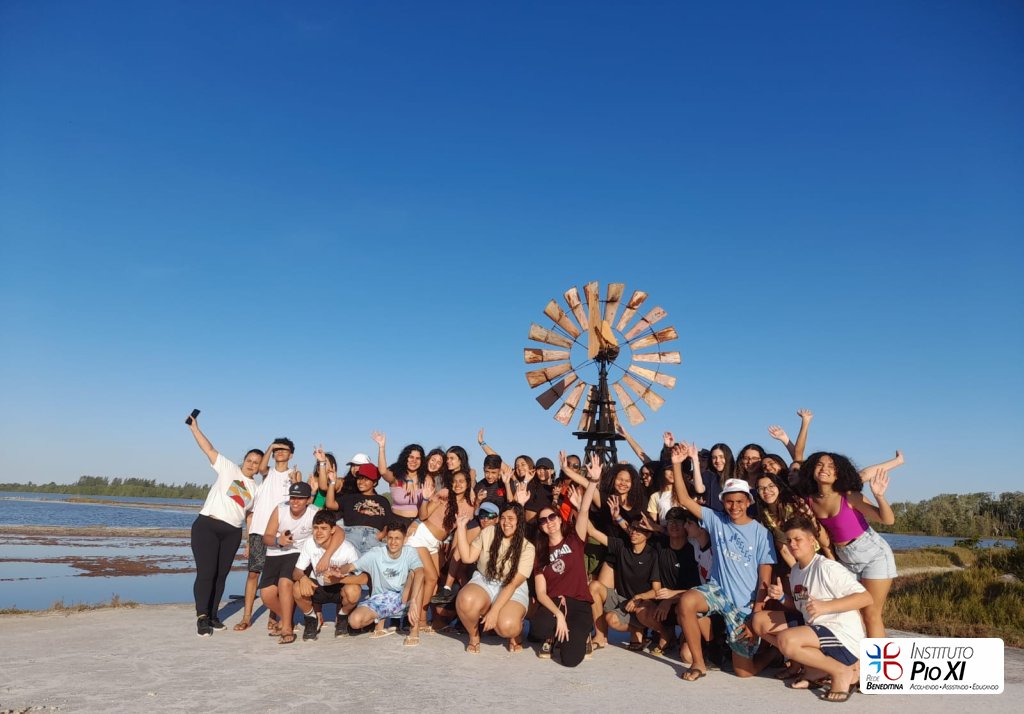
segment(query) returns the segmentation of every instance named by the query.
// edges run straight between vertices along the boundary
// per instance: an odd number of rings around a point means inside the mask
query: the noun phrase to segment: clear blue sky
[[[464,444],[479,468],[478,427],[503,454],[550,455],[579,443],[536,404],[523,376],[527,329],[549,299],[593,279],[646,290],[680,332],[679,385],[635,436],[654,449],[664,428],[701,444],[770,442],[765,427],[779,422],[795,436],[798,406],[815,410],[810,448],[841,451],[866,464],[904,450],[909,463],[894,475],[891,498],[912,501],[944,492],[1019,490],[1023,403],[1024,7],[1008,2],[681,3],[39,2],[0,2],[0,231],[4,270],[0,291],[3,480],[71,481],[83,474],[202,481],[212,477],[181,419],[194,406],[216,447],[233,458],[282,434],[295,439],[304,471],[318,441],[341,455],[372,450],[371,429],[387,430],[394,455],[403,443]]]

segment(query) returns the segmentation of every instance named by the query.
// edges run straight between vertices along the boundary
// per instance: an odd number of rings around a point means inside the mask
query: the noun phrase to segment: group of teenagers
[[[823,701],[845,702],[857,685],[859,640],[884,636],[883,607],[896,571],[892,551],[868,521],[892,524],[895,517],[885,497],[889,470],[903,463],[902,455],[859,471],[847,457],[827,451],[803,457],[812,413],[802,409],[796,443],[777,425],[768,432],[784,446],[787,458],[750,443],[735,453],[723,442],[703,451],[667,432],[654,459],[623,429],[618,430],[640,459],[641,467],[560,453],[558,472],[550,459],[519,455],[509,464],[478,434],[484,457],[479,480],[463,447],[426,450],[410,443],[390,462],[385,434],[374,432],[378,458],[356,453],[341,470],[335,456],[316,446],[308,479],[292,463],[295,447],[288,438],[275,439],[266,450],[252,449],[239,466],[218,453],[194,419],[185,421],[218,476],[192,528],[198,636],[226,628],[217,615],[226,579],[244,536],[248,573],[240,631],[250,628],[257,591],[270,613],[268,629],[281,645],[294,643],[297,608],[305,641],[317,638],[323,626],[323,604],[336,605],[335,635],[368,633],[374,639],[403,631],[405,647],[418,646],[424,633],[465,632],[467,653],[479,654],[481,633],[491,631],[506,640],[509,652],[523,651],[524,621],[539,656],[572,668],[608,644],[608,630],[628,633],[628,650],[677,655],[689,666],[680,676],[687,682],[700,680],[712,665],[748,678],[771,666],[785,666],[776,676],[796,689],[825,689]],[[377,491],[384,480],[387,497]]]

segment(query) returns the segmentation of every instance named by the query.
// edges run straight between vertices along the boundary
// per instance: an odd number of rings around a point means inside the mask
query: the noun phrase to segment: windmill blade
[[[624,336],[627,341],[635,337],[645,330],[649,328],[662,319],[667,316],[667,312],[661,307],[655,307],[636,323]]]
[[[561,350],[553,350],[530,348],[524,348],[524,361],[529,364],[565,360],[570,360],[570,352]]]
[[[600,310],[599,282],[595,281],[591,281],[584,286],[584,294],[588,309],[588,320],[591,313],[593,305],[597,305]],[[600,313],[598,313],[598,320],[600,320]]]
[[[555,300],[551,300],[544,310],[544,314],[557,324],[574,338],[578,338],[580,334],[580,330],[572,320],[561,308]]]
[[[621,378],[623,382],[639,395],[642,400],[654,411],[658,410],[664,405],[665,400],[648,386],[643,385],[631,375],[626,374]]]
[[[580,326],[584,331],[589,329],[589,325],[586,314],[582,307],[578,289],[574,286],[564,293],[564,297],[568,305]]]
[[[553,345],[566,348],[571,348],[573,342],[564,336],[533,323],[529,329],[528,339]]]
[[[593,421],[593,414],[591,410],[591,405],[597,391],[597,386],[591,386],[591,388],[588,392],[587,397],[582,410],[579,424],[578,431],[588,431],[590,428]]]
[[[633,361],[640,362],[672,364],[681,364],[681,354],[677,351],[671,351],[669,352],[641,353],[634,352],[632,356]]]
[[[550,382],[559,377],[573,370],[571,366],[568,362],[563,364],[546,367],[528,372],[526,374],[526,378],[531,387],[535,387],[539,386],[545,382]]]
[[[567,426],[577,407],[581,397],[587,384],[582,381],[575,385],[563,404],[554,416],[555,421]]]
[[[635,426],[641,423],[645,420],[644,416],[636,406],[635,403],[629,396],[625,390],[619,383],[614,383],[612,387],[618,398],[619,402],[626,414],[629,420],[631,425]]]
[[[632,318],[638,308],[646,299],[648,295],[645,291],[635,291],[627,302],[626,307],[615,328],[620,332],[623,332],[626,325]]]
[[[629,341],[631,349],[635,350],[641,348],[674,340],[679,337],[674,327],[669,327],[646,336],[638,338],[634,338],[635,341]]]
[[[578,378],[575,372],[573,372],[538,396],[537,395],[536,399],[543,409],[548,410],[563,395],[570,385],[577,381]]]
[[[612,325],[616,316],[625,287],[624,283],[608,283],[606,290],[606,302],[605,307],[604,320],[608,325]]]
[[[628,371],[638,375],[643,378],[670,388],[674,388],[677,380],[675,377],[635,365],[631,365],[628,369]]]

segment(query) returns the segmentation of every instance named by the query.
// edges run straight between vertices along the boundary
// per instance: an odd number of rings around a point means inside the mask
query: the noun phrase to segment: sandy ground
[[[422,646],[404,649],[399,634],[375,641],[365,636],[334,639],[327,626],[319,641],[282,646],[266,636],[263,616],[247,633],[224,631],[202,640],[196,636],[191,606],[178,605],[101,610],[72,614],[44,613],[0,617],[4,648],[0,660],[0,711],[120,712],[219,712],[342,709],[361,712],[477,709],[507,711],[667,711],[690,705],[706,711],[710,698],[721,706],[740,706],[748,712],[827,711],[811,692],[793,692],[767,676],[744,681],[715,670],[697,683],[684,683],[676,677],[683,667],[678,661],[631,653],[613,644],[574,670],[535,657],[530,650],[511,656],[497,640],[485,638],[481,655],[465,655],[462,640],[442,635],[424,636]],[[841,712],[963,712],[966,707],[982,707],[991,712],[1019,712],[1024,690],[1024,651],[1006,650],[1006,691],[1000,695],[855,695]],[[236,602],[221,612],[229,626],[239,620]]]

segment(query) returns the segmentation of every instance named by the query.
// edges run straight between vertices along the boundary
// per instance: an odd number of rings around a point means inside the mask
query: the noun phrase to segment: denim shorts
[[[379,531],[375,528],[368,526],[344,526],[343,529],[346,535],[346,540],[362,555],[372,548],[383,545],[377,538]]]
[[[489,580],[482,575],[480,571],[476,571],[468,584],[476,585],[485,590],[490,598],[492,604],[504,586],[500,581]],[[513,593],[509,602],[516,602],[520,604],[525,608],[529,608],[529,598],[527,585],[524,581]]]
[[[844,545],[835,545],[835,551],[838,561],[860,579],[893,579],[897,576],[897,572],[893,553],[889,545],[879,534],[869,527],[866,531],[852,541]]]

